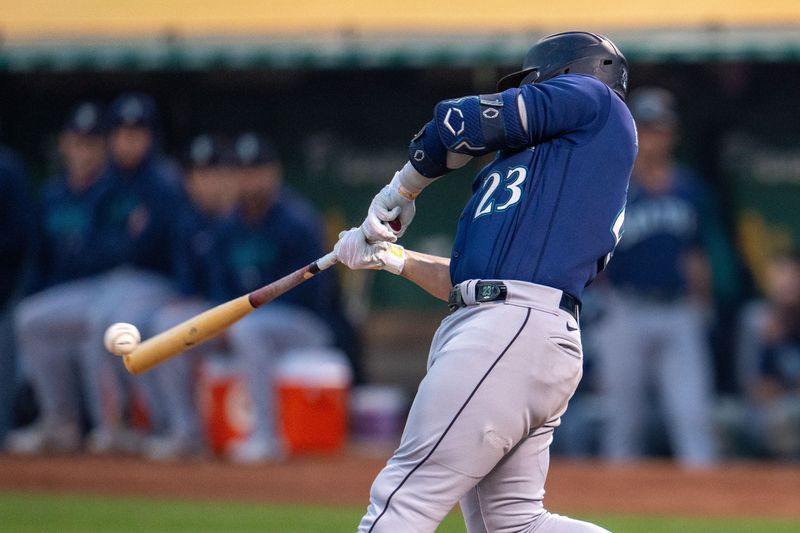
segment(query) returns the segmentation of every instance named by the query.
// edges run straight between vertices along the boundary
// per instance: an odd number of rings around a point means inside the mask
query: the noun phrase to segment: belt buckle
[[[504,284],[487,282],[488,283],[478,282],[475,291],[475,298],[477,303],[490,302],[505,299],[506,288]]]
[[[499,293],[499,289],[497,286],[486,284],[488,285],[484,285],[476,287],[476,302],[487,302],[492,301],[496,298]]]

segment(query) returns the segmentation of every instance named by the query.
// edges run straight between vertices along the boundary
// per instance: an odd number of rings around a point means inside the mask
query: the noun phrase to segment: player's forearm
[[[401,276],[416,284],[435,297],[447,301],[452,284],[450,279],[449,258],[440,257],[405,249],[405,261]]]
[[[396,174],[395,178],[401,188],[401,194],[411,199],[415,199],[424,188],[441,176],[425,176],[415,167],[413,162],[410,159]],[[445,159],[447,171],[459,169],[471,161],[473,156],[447,151]]]

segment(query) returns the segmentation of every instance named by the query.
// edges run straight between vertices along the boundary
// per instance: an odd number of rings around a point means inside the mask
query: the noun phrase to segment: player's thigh
[[[549,446],[552,440],[552,429],[544,429],[521,442],[486,476],[460,499],[460,505],[468,533],[490,533],[499,531],[557,533],[609,533],[604,529],[592,524],[549,513],[543,506],[544,488],[549,469]]]
[[[149,329],[153,315],[169,301],[175,297],[175,293],[167,279],[157,274],[144,271],[124,269],[120,271],[109,273],[104,280],[102,288],[102,294],[96,306],[94,317],[95,324],[103,329],[109,324],[115,322],[130,322],[145,330]]]
[[[526,308],[502,304],[475,310],[450,325],[457,334],[440,336],[441,344],[433,347],[432,364],[421,384],[409,416],[406,431],[411,448],[431,449],[431,461],[470,476],[484,476],[533,428],[539,427],[562,413],[580,378],[581,362],[579,356],[568,354],[549,339],[556,323],[566,336],[565,321],[556,315]]]
[[[36,337],[62,334],[85,333],[88,313],[97,294],[97,283],[93,280],[88,279],[60,284],[30,296],[20,301],[16,308],[14,317],[15,329],[18,335],[22,337],[31,336]]]
[[[526,531],[544,511],[543,502],[545,482],[549,467],[549,445],[552,440],[552,429],[546,429],[522,441],[496,465],[494,469],[488,474],[459,501],[469,533],[479,533],[499,531]]]

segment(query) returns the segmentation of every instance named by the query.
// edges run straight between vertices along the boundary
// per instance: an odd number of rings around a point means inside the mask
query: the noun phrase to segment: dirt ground
[[[330,457],[300,456],[285,463],[250,467],[236,466],[216,461],[158,464],[137,459],[79,456],[38,458],[24,458],[0,455],[0,490],[61,492],[189,499],[321,504],[330,505],[366,505],[370,483],[386,458],[355,449]],[[650,462],[622,467],[590,462],[554,460],[548,482],[547,507],[553,512],[613,513],[697,516],[732,516],[800,518],[800,467],[760,463],[733,463],[714,470],[691,472],[682,471],[665,462]]]

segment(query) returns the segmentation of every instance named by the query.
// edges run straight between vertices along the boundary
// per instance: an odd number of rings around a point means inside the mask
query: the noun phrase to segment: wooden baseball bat
[[[322,271],[337,263],[337,259],[332,251],[314,262],[286,276],[252,292],[219,305],[193,317],[143,342],[132,352],[123,356],[125,366],[131,374],[140,374],[193,347],[198,345],[219,334],[257,308],[273,300]]]

